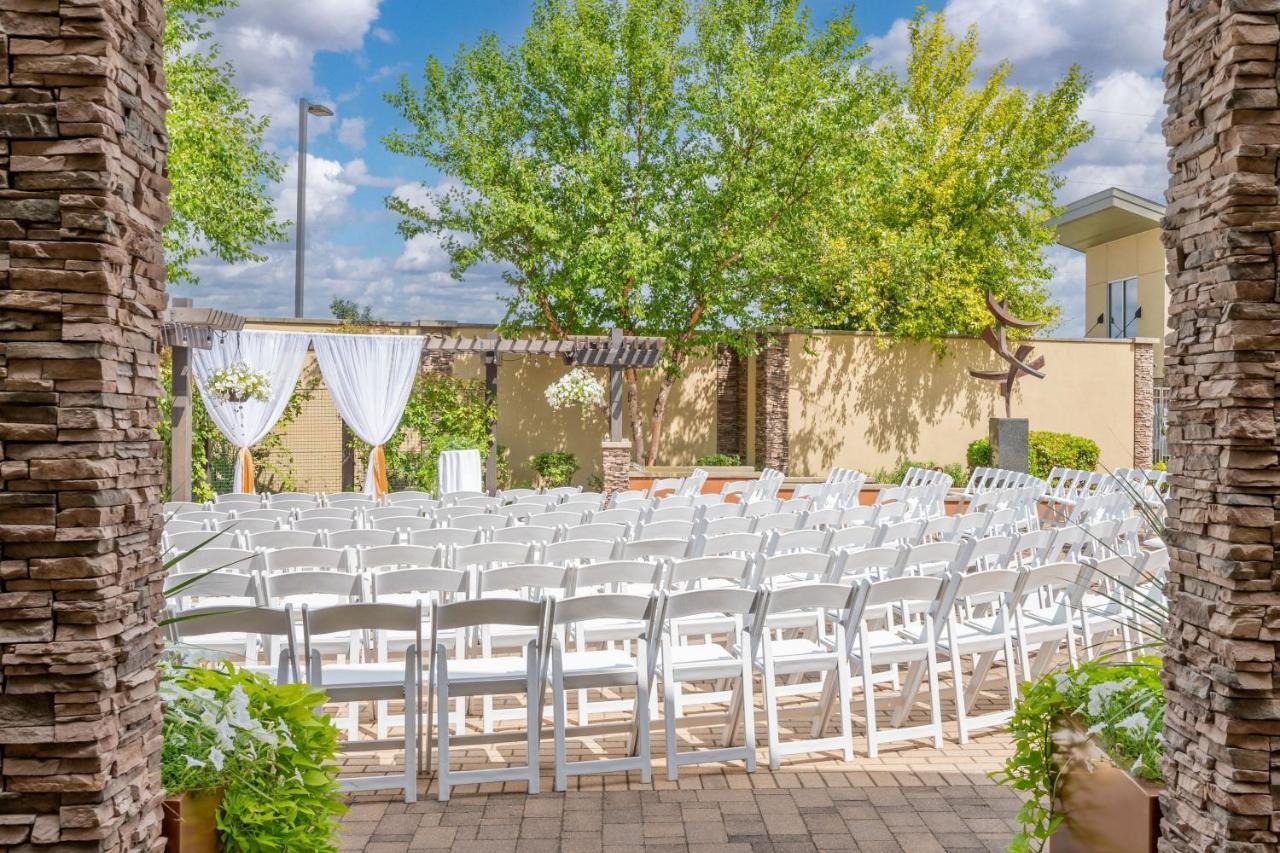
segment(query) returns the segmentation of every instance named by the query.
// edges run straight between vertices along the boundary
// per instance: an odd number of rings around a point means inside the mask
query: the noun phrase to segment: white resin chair
[[[751,629],[763,600],[763,594],[738,587],[677,592],[666,597],[661,656],[657,666],[663,686],[667,780],[677,781],[680,766],[723,761],[744,761],[748,772],[755,772],[756,760]],[[676,731],[678,723],[687,728],[719,724],[722,730],[720,747],[679,751]],[[692,716],[682,714],[681,704],[695,705],[728,704],[722,712]],[[684,691],[685,684],[710,683],[716,688],[715,695]],[[707,624],[727,624],[720,641],[703,633]],[[742,722],[744,744],[733,747],[734,731],[738,722]],[[726,694],[723,688],[728,683],[736,683],[737,689]]]
[[[553,706],[554,734],[555,790],[565,791],[568,776],[639,770],[642,784],[651,782],[649,702],[652,669],[650,664],[655,654],[653,639],[660,598],[655,591],[646,596],[621,593],[596,593],[568,598],[557,602],[554,607],[551,653],[551,698]],[[575,689],[582,698],[592,689],[621,689],[634,688],[633,727],[625,756],[570,762],[567,756],[567,695]],[[576,639],[574,651],[565,651],[567,634],[580,638],[601,624],[609,624],[611,641],[604,649],[585,648],[585,640]],[[582,728],[590,729],[585,709],[579,706]]]
[[[405,803],[416,803],[421,740],[420,730],[423,686],[420,652],[422,645],[422,605],[411,606],[381,603],[362,603],[317,609],[303,608],[304,645],[309,684],[324,690],[330,701],[352,705],[361,701],[402,701],[405,707],[403,734],[399,739],[358,740],[354,730],[341,748],[345,751],[364,751],[395,748],[404,750],[404,768],[403,772],[377,776],[339,777],[339,788],[345,790],[402,789]],[[412,632],[415,640],[404,648],[402,663],[365,661],[325,664],[318,641],[323,637],[335,635],[347,636],[386,630]]]
[[[430,621],[433,653],[430,659],[428,717],[435,730],[435,745],[438,750],[437,777],[440,801],[448,801],[452,787],[459,784],[516,781],[526,781],[530,795],[540,792],[539,765],[544,678],[553,603],[548,599],[533,601],[505,598],[463,601],[433,606]],[[488,743],[512,737],[506,733],[450,736],[449,700],[479,695],[492,700],[494,695],[523,694],[526,699],[526,757],[524,765],[455,771],[449,767],[451,744]],[[485,633],[494,628],[520,628],[536,633],[519,655],[448,660],[448,649],[439,639],[449,631],[460,637],[475,630]],[[432,740],[428,731],[427,766],[431,765]]]
[[[295,635],[293,627],[294,617],[290,607],[279,609],[251,606],[210,605],[186,609],[169,609],[171,621],[167,627],[171,639],[199,659],[231,659],[248,671],[271,677],[277,685],[299,681]],[[219,638],[241,635],[246,640],[234,649],[219,648]],[[265,653],[266,660],[260,663],[259,650]],[[274,656],[270,650],[278,646],[278,652]]]

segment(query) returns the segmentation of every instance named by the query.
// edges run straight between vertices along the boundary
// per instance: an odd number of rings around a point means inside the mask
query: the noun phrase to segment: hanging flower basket
[[[572,370],[548,386],[545,392],[546,399],[551,408],[558,410],[578,406],[602,408],[605,404],[606,393],[604,384],[585,369],[580,367]]]
[[[244,363],[239,362],[215,371],[210,377],[207,384],[209,395],[218,400],[238,404],[253,400],[264,402],[270,399],[271,390],[269,378],[265,372],[253,369]]]

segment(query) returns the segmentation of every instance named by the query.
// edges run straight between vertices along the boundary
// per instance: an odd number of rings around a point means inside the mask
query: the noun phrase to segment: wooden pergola
[[[630,368],[649,369],[660,364],[665,341],[662,337],[628,336],[616,329],[607,335],[576,335],[558,339],[536,338],[505,338],[493,333],[481,336],[425,335],[423,354],[437,352],[479,355],[484,363],[486,398],[493,405],[498,392],[498,367],[504,356],[559,356],[570,366],[610,368],[609,397],[610,440],[622,439],[624,394],[623,371]],[[171,500],[190,500],[192,448],[190,349],[210,349],[217,334],[242,330],[245,318],[217,309],[192,307],[190,299],[174,299],[165,317],[161,341],[172,348],[172,394]],[[497,491],[497,455],[496,422],[490,421],[485,485],[490,495]]]

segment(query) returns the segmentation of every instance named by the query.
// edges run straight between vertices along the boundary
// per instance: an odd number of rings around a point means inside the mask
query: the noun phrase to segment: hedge
[[[1096,442],[1087,438],[1070,434],[1044,431],[1029,431],[1029,463],[1030,473],[1039,478],[1046,478],[1053,467],[1093,471],[1097,467],[1100,451]],[[989,439],[982,438],[970,443],[967,452],[967,459],[970,469],[991,465],[991,451]]]

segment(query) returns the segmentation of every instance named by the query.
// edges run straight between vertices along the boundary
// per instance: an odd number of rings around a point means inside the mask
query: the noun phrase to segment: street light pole
[[[304,314],[305,228],[306,192],[307,132],[308,116],[329,117],[335,115],[331,109],[323,105],[311,103],[305,97],[299,99],[298,150],[298,158],[295,231],[295,318],[302,318]]]

